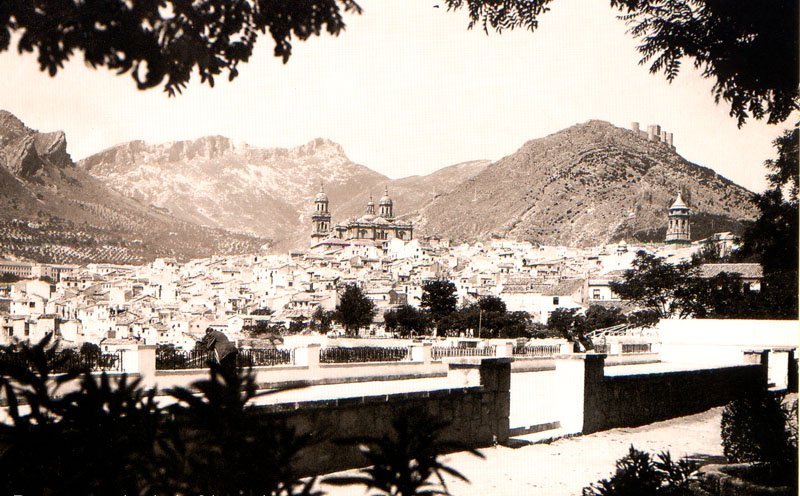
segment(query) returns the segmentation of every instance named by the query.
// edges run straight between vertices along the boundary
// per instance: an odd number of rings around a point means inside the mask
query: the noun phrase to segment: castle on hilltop
[[[393,239],[408,241],[413,239],[413,226],[411,222],[400,221],[395,218],[393,212],[393,201],[389,196],[387,187],[378,204],[378,210],[376,214],[376,206],[371,195],[367,204],[366,213],[360,217],[332,227],[329,209],[329,198],[322,188],[313,201],[315,206],[312,215],[312,244],[319,244],[331,239],[335,239],[347,241],[364,241],[383,242]]]
[[[673,133],[669,133],[661,129],[661,125],[657,124],[647,126],[647,131],[641,130],[639,122],[632,122],[631,126],[631,130],[641,138],[650,141],[659,142],[665,144],[674,152],[676,149],[673,143]]]

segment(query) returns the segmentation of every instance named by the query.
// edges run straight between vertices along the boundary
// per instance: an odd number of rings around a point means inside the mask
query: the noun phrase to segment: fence
[[[651,343],[636,343],[624,344],[623,342],[621,349],[622,354],[631,353],[647,353],[651,352]]]
[[[561,353],[561,346],[557,344],[551,345],[536,345],[532,346],[520,345],[515,345],[513,349],[513,356],[528,357],[549,357]]]
[[[406,360],[409,356],[409,349],[406,347],[368,347],[329,347],[320,349],[320,363],[351,363],[384,362],[401,361]]]
[[[170,348],[159,348],[156,352],[156,370],[173,370],[203,368],[207,368],[210,362],[216,360],[212,351],[196,350],[187,351]],[[271,366],[292,363],[292,350],[272,348],[268,349],[243,349],[238,351],[237,366],[246,368],[252,366]]]
[[[83,353],[68,349],[48,354],[48,365],[52,373],[58,374],[81,370],[118,372],[122,370],[122,352],[107,353],[95,352]],[[0,361],[16,364],[22,366],[32,367],[25,354],[18,351],[4,350],[0,355]]]
[[[431,354],[433,360],[440,360],[446,357],[492,357],[496,355],[496,346],[492,345],[480,348],[452,347],[432,347]]]

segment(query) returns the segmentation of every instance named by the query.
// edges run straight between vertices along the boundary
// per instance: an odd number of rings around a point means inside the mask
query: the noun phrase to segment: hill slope
[[[742,231],[742,219],[754,219],[757,209],[750,200],[750,192],[706,168],[690,163],[661,143],[650,142],[629,131],[602,121],[590,121],[526,143],[514,153],[490,165],[470,180],[464,181],[449,193],[440,196],[422,208],[415,218],[420,231],[460,240],[476,240],[495,234],[547,244],[589,246],[624,239],[648,241],[663,240],[666,227],[666,211],[680,190],[694,212],[692,238],[700,239],[716,231]]]
[[[12,114],[0,110],[0,256],[12,256],[46,262],[98,262],[141,263],[162,255],[183,259],[219,254],[257,251],[268,239],[235,235],[220,229],[210,229],[180,220],[115,192],[82,170],[76,168],[66,150],[66,139],[63,132],[40,133],[28,128]]]

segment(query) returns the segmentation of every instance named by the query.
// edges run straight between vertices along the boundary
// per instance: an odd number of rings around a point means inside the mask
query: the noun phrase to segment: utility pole
[[[478,337],[480,340],[481,335],[482,319],[482,309],[479,309],[479,320]]]

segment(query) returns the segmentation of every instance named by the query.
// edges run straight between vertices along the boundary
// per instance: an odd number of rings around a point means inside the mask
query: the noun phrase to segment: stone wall
[[[485,447],[507,441],[509,434],[510,389],[510,359],[504,358],[483,359],[477,367],[480,375],[480,386],[396,394],[263,406],[258,413],[278,417],[299,434],[310,433],[314,441],[313,445],[303,451],[295,466],[303,475],[312,475],[365,466],[366,461],[356,447],[337,445],[333,439],[360,436],[392,436],[392,420],[412,412],[425,412],[450,424],[443,432],[442,439],[473,448]]]
[[[585,373],[583,434],[617,427],[641,425],[657,421],[701,412],[714,407],[724,405],[739,396],[766,386],[767,382],[768,352],[751,355],[747,360],[752,363],[737,366],[636,375],[605,376],[603,372],[603,355],[598,355],[592,360],[586,362],[587,369]]]

